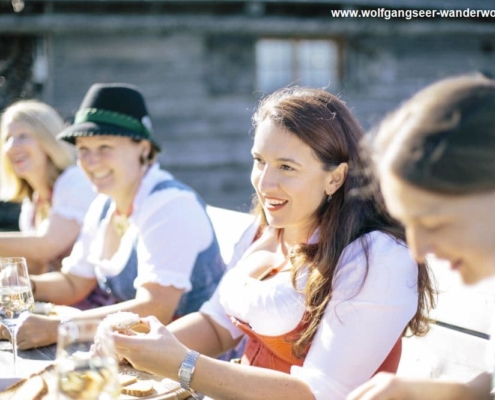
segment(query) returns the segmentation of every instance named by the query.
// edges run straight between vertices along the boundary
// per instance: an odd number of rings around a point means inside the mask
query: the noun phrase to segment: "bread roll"
[[[132,375],[120,373],[118,375],[118,380],[121,387],[124,387],[134,383],[137,382],[137,377],[134,375]]]
[[[138,397],[146,397],[151,395],[155,392],[154,385],[155,382],[152,380],[139,380],[132,384],[125,386],[121,388],[121,393],[127,395]]]
[[[144,323],[141,320],[138,314],[131,312],[117,312],[108,315],[104,318],[103,323],[108,325],[114,331],[122,333],[128,333],[129,330],[142,333],[147,333],[150,331]]]

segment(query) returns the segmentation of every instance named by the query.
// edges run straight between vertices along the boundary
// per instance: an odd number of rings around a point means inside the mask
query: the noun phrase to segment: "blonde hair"
[[[20,122],[30,127],[35,139],[48,157],[48,186],[52,188],[57,178],[66,168],[75,163],[75,151],[67,144],[57,140],[56,135],[64,129],[64,121],[55,109],[46,104],[36,100],[22,100],[14,103],[3,111],[0,123],[0,197],[6,201],[20,202],[26,198],[32,199],[33,189],[26,180],[20,178],[15,174],[10,160],[2,153],[7,137],[6,125],[12,122]]]

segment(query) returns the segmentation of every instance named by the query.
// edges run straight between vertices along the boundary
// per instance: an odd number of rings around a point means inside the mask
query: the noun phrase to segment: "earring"
[[[326,202],[329,203],[330,202],[332,198],[332,194],[331,194],[329,195],[328,196]]]

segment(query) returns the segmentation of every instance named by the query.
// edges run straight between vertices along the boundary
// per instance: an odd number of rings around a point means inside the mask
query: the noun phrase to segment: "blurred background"
[[[198,191],[209,204],[241,211],[248,211],[253,193],[249,179],[251,164],[251,116],[260,98],[278,88],[292,84],[322,87],[340,96],[352,109],[364,128],[368,129],[387,113],[420,88],[442,77],[478,70],[490,76],[495,72],[495,17],[390,19],[380,18],[338,18],[332,16],[332,10],[360,10],[395,9],[480,10],[495,9],[494,0],[219,0],[215,1],[197,0],[0,0],[0,111],[19,98],[38,98],[55,107],[70,123],[87,89],[95,82],[127,82],[139,86],[144,93],[154,125],[155,135],[164,150],[159,159],[162,166]],[[4,204],[0,209],[0,224],[17,224],[16,205]]]

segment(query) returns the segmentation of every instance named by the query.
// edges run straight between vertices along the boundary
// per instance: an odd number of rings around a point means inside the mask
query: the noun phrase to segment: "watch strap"
[[[196,362],[199,356],[199,353],[193,350],[189,350],[186,356],[179,369],[178,375],[180,384],[183,389],[191,391],[190,384],[194,373]]]

